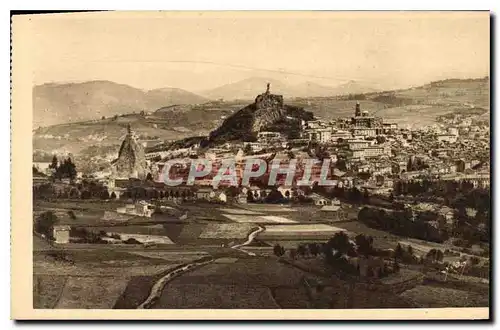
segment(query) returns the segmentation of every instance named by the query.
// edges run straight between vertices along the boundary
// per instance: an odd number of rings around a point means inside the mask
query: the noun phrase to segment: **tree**
[[[105,120],[106,118],[107,117],[103,116],[102,115],[101,120]]]
[[[345,159],[338,159],[335,165],[339,170],[343,171],[347,171],[347,163]]]
[[[75,164],[72,162],[71,158],[68,158],[68,175],[71,180],[74,180],[76,177],[77,173]]]
[[[56,155],[54,155],[52,159],[52,163],[49,165],[49,169],[52,169],[57,170],[58,166],[58,160]]]
[[[309,243],[308,245],[308,249],[312,256],[315,257],[319,254],[320,250],[320,246],[318,244],[314,243]]]
[[[366,256],[367,256],[373,253],[373,239],[371,236],[367,238],[364,234],[360,234],[355,237],[355,241],[358,249],[357,249],[360,254]]]
[[[276,244],[275,246],[274,244],[273,250],[274,254],[278,257],[280,257],[284,255],[285,251],[283,247],[278,244]]]
[[[53,226],[59,222],[59,220],[55,214],[51,211],[47,211],[43,213],[36,219],[34,226],[34,230],[38,233],[42,234],[49,238],[53,238]]]
[[[250,143],[246,144],[243,150],[244,153],[247,154],[251,154],[253,150],[251,145],[249,144]]]
[[[336,260],[344,255],[353,253],[353,247],[347,235],[344,231],[341,231],[341,232],[334,233],[336,234],[326,243],[328,248],[336,250],[336,252],[334,256],[333,256]]]
[[[275,188],[273,188],[273,190],[266,196],[265,201],[267,203],[285,203],[286,201],[283,195],[280,191]]]
[[[434,262],[440,262],[443,260],[444,256],[444,255],[442,251],[438,249],[431,249],[427,254],[425,258]]]
[[[67,158],[69,159],[66,159],[56,168],[55,177],[59,179],[66,178],[73,180],[76,178],[77,173],[75,164],[72,162],[71,158]],[[54,157],[56,160],[55,156]],[[54,158],[53,161],[54,163]]]
[[[414,255],[414,253],[413,249],[411,245],[409,245],[407,249],[409,255],[412,256]]]
[[[397,260],[402,260],[404,253],[403,249],[400,243],[399,242],[395,250],[394,255],[395,262],[399,261]]]
[[[376,138],[376,140],[378,144],[382,144],[386,142],[386,137],[384,136],[378,135]]]
[[[254,202],[254,196],[251,190],[248,190],[247,193],[247,202],[249,203]]]
[[[37,167],[36,168],[34,164],[33,166],[32,169],[32,173],[34,177],[35,175],[40,176],[46,176],[45,174],[39,171]]]
[[[123,242],[126,244],[135,244],[139,245],[142,244],[142,243],[134,238],[130,238],[125,241]]]
[[[299,244],[297,248],[297,252],[301,257],[305,257],[307,253],[307,249],[305,245],[301,244]]]
[[[369,193],[367,189],[364,189],[363,195],[362,199],[364,203],[368,203],[370,198],[370,197]]]
[[[348,196],[348,200],[355,204],[360,203],[363,197],[363,196],[361,192],[357,187],[354,187],[349,191]]]
[[[104,190],[103,190],[100,197],[101,199],[106,200],[110,199],[110,196],[108,191],[106,190],[108,189]]]
[[[238,187],[234,186],[229,186],[225,191],[226,195],[233,198],[238,196],[240,192]]]
[[[86,190],[82,191],[81,195],[81,199],[89,199],[91,198],[91,194],[89,190]]]
[[[116,199],[117,197],[115,192],[113,191],[110,196],[110,199]]]

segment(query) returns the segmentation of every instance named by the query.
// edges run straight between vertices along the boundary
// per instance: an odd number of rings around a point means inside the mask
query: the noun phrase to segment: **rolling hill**
[[[254,100],[255,96],[265,91],[267,82],[271,84],[271,91],[282,95],[286,98],[305,97],[322,97],[351,94],[374,92],[376,90],[355,81],[352,81],[333,87],[324,86],[320,84],[312,82],[305,82],[298,84],[292,84],[287,82],[269,78],[254,77],[228,84],[209,90],[199,93],[209,98],[214,99],[235,100],[233,99]]]
[[[271,83],[271,91],[280,91],[278,92],[286,97],[288,97],[293,94],[288,85],[280,81],[273,79],[269,79],[256,77],[246,79],[228,84],[209,90],[201,92],[199,93],[208,98],[215,99],[234,100],[238,99],[243,100],[253,100],[259,94],[265,91],[267,83]]]
[[[468,113],[472,109],[482,109],[485,118],[489,116],[490,101],[490,81],[488,77],[473,79],[451,79],[432,82],[421,86],[398,90],[365,93],[361,95],[349,96],[296,98],[288,103],[292,105],[306,108],[316,116],[326,120],[343,117],[349,117],[353,115],[355,102],[360,101],[362,110],[366,110],[375,115],[404,126],[409,125],[415,127],[434,124],[437,117],[445,114],[457,112]]]
[[[70,122],[75,122],[89,120],[117,115],[143,111],[153,111],[161,107],[176,104],[192,104],[203,103],[208,100],[195,94],[176,88],[166,88],[144,91],[127,85],[106,81],[90,81],[81,83],[51,83],[34,86],[33,91],[33,127],[45,126]]]

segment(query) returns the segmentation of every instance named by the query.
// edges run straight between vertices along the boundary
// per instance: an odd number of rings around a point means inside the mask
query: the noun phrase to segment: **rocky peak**
[[[252,131],[256,132],[260,131],[263,127],[275,122],[282,118],[286,115],[283,106],[283,95],[270,94],[270,85],[268,82],[266,92],[257,96],[255,100],[255,119],[252,126]]]
[[[127,125],[127,134],[121,145],[118,156],[118,158],[115,163],[116,176],[120,177],[135,178],[139,178],[141,179],[146,177],[147,168],[147,164],[144,150],[141,144],[137,142],[136,136],[132,130],[130,124]]]
[[[280,131],[284,132],[296,130],[296,123],[302,120],[312,120],[314,117],[312,113],[306,111],[302,108],[292,106],[284,104],[283,95],[272,94],[270,91],[270,84],[268,84],[266,91],[255,98],[255,102],[241,109],[230,116],[215,130],[210,133],[209,138],[209,143],[214,143],[238,140],[241,141],[250,141],[255,140],[258,132],[262,130],[269,130],[273,125],[280,124]],[[290,122],[289,118],[296,118]]]

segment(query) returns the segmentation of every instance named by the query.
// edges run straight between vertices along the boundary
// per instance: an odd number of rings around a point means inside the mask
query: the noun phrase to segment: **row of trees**
[[[454,218],[453,225],[451,229],[451,235],[456,238],[460,238],[469,243],[465,245],[471,245],[475,243],[484,242],[489,242],[490,238],[491,220],[491,214],[490,209],[477,211],[475,215],[471,216],[467,213],[466,209],[463,205],[458,207],[454,212]]]
[[[474,217],[468,215],[465,208],[462,206],[454,212],[452,225],[448,225],[446,218],[433,211],[427,211],[414,213],[409,209],[398,211],[388,212],[383,209],[364,207],[358,214],[358,220],[374,228],[385,230],[398,235],[437,242],[442,242],[451,237],[458,238],[466,241],[468,246],[476,243],[489,241],[490,231],[490,212],[477,212]]]
[[[76,166],[72,161],[70,157],[66,159],[59,161],[58,160],[56,155],[54,155],[51,163],[48,168],[53,170],[53,178],[57,179],[61,179],[68,178],[71,180],[75,179],[77,174]]]
[[[408,209],[401,211],[388,212],[383,209],[365,207],[358,212],[358,220],[368,225],[368,226],[390,232],[401,236],[412,237],[425,240],[437,242],[442,242],[448,239],[448,233],[446,230],[442,230],[427,222],[423,221],[417,221],[412,212]]]
[[[179,190],[165,191],[154,189],[149,189],[142,187],[132,187],[123,192],[121,196],[122,198],[129,199],[129,198],[137,200],[138,199],[153,199],[174,198],[178,198],[187,199],[195,197],[195,192],[188,189],[180,191]]]
[[[315,183],[312,190],[314,192],[329,198],[336,198],[348,202],[352,204],[366,204],[370,202],[370,195],[366,189],[363,191],[356,187],[351,187],[351,188],[336,186],[331,189],[330,186],[327,190],[325,186],[321,186],[317,183]]]
[[[114,192],[110,194],[106,186],[103,185],[94,181],[87,181],[85,180],[81,183],[75,185],[60,187],[52,183],[46,183],[39,185],[33,187],[33,197],[43,199],[58,199],[56,198],[64,199],[68,198],[75,199],[98,199],[105,200],[118,198]]]
[[[295,248],[288,251],[290,258],[295,259],[300,257],[302,258],[323,256],[325,262],[328,266],[333,267],[344,272],[354,274],[359,274],[359,270],[347,261],[347,257],[358,257],[360,256],[367,257],[371,256],[376,257],[391,257],[385,250],[376,249],[373,244],[373,237],[360,234],[356,236],[354,242],[351,241],[346,233],[342,231],[337,233],[325,243],[316,243],[300,244]],[[273,247],[273,251],[276,256],[281,257],[286,254],[285,248],[277,244]],[[381,277],[386,275],[391,271],[385,266],[378,274]],[[396,256],[400,261],[401,256]]]
[[[393,194],[396,196],[406,195],[417,196],[426,196],[434,198],[439,197],[444,198],[445,204],[455,207],[462,206],[470,207],[483,210],[489,209],[491,200],[490,193],[490,189],[486,188],[475,188],[472,182],[468,180],[456,181],[430,180],[424,179],[420,180],[398,181],[394,183],[394,187]]]
[[[374,247],[374,241],[373,237],[362,234],[357,235],[352,242],[346,233],[342,231],[337,233],[333,236],[325,243],[315,243],[299,244],[296,249],[290,249],[289,252],[292,257],[301,257],[305,258],[310,257],[315,257],[322,255],[327,259],[331,261],[347,256],[352,257],[362,256],[366,257],[371,256],[388,256],[386,251],[378,249]],[[279,257],[285,255],[285,249],[281,245],[277,244],[273,247],[274,254]],[[397,259],[401,256],[397,255]]]

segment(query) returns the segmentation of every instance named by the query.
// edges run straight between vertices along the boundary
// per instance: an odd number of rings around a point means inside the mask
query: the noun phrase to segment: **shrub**
[[[42,213],[36,220],[34,225],[34,229],[37,233],[42,234],[51,239],[52,239],[53,235],[53,226],[58,223],[58,219],[56,215],[51,211],[49,211]]]
[[[140,244],[138,245],[143,244],[137,240],[133,238],[130,238],[125,241],[123,242],[126,244]]]

